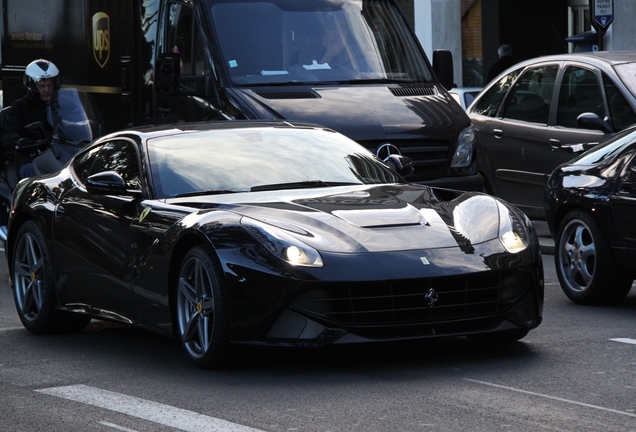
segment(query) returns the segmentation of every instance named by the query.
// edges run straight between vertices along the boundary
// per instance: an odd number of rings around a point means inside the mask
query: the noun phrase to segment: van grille
[[[259,96],[268,99],[316,99],[321,98],[319,94],[313,91],[309,90],[282,90],[280,91],[255,91]]]
[[[367,328],[378,326],[428,324],[496,317],[510,311],[532,288],[532,279],[529,273],[520,272],[513,274],[497,274],[490,273],[478,275],[444,277],[385,282],[350,283],[313,289],[307,291],[297,297],[291,304],[291,308],[301,313],[320,319],[324,322],[346,327]],[[431,306],[427,295],[431,289],[436,300]]]
[[[386,140],[367,140],[357,141],[362,145],[374,153],[380,145],[388,142],[396,146],[400,151],[402,155],[410,157],[413,161],[415,166],[415,172],[408,177],[408,181],[421,181],[440,177],[444,174],[445,168],[449,159],[451,149],[450,145],[447,141],[439,140],[411,140],[405,139],[393,140],[390,139]]]

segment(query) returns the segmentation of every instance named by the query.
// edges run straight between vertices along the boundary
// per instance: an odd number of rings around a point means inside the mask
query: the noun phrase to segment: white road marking
[[[70,386],[56,387],[37,390],[38,392],[59,397],[129,415],[188,432],[263,432],[258,430],[205,415],[171,406],[84,385],[74,385]]]
[[[636,345],[636,339],[624,338],[616,338],[612,339],[609,339],[612,341]]]
[[[503,389],[525,394],[541,397],[562,402],[581,406],[600,410],[613,413],[632,417],[636,417],[636,414],[603,407],[585,403],[570,400],[534,392],[519,389],[482,381],[470,379],[464,379],[464,380],[479,384]]]
[[[24,327],[22,326],[15,326],[17,327],[12,327],[0,328],[0,332],[12,331],[17,330],[24,329]]]
[[[99,424],[109,427],[126,432],[139,432],[139,431],[123,427],[112,423],[101,421],[100,420]]]

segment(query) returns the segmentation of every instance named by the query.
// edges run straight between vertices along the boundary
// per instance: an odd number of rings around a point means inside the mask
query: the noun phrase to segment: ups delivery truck
[[[31,61],[42,57],[55,63],[61,71],[63,86],[74,87],[90,98],[101,114],[106,133],[135,125],[228,119],[282,119],[316,123],[343,133],[384,158],[397,152],[414,159],[415,171],[408,180],[466,190],[481,190],[483,181],[476,167],[473,129],[469,118],[445,90],[452,85],[452,57],[447,50],[434,53],[432,66],[395,0],[2,0],[0,70],[5,106],[24,93],[22,78],[25,67]]]

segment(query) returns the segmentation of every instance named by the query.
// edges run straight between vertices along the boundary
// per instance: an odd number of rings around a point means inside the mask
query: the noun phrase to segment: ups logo
[[[106,13],[98,12],[92,16],[93,54],[98,65],[103,69],[109,60],[110,52],[110,26],[109,17]]]

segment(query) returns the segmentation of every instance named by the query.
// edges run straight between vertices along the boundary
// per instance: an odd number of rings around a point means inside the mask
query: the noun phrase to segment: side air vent
[[[255,91],[259,96],[268,99],[315,99],[320,98],[320,95],[313,91],[309,90],[282,90],[280,91]]]
[[[417,87],[395,88],[390,88],[390,90],[394,95],[399,97],[414,96],[430,96],[438,94],[434,86],[430,86],[428,87]]]

